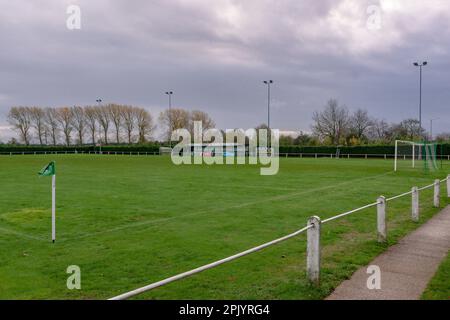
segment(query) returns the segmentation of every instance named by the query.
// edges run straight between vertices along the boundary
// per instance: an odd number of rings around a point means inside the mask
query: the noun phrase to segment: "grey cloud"
[[[417,116],[417,101],[418,71],[411,65],[414,60],[427,58],[431,63],[424,71],[424,119],[438,116],[436,131],[450,130],[450,114],[446,103],[450,100],[449,73],[450,10],[444,1],[397,1],[397,7],[386,1],[353,0],[327,1],[211,0],[108,1],[104,0],[42,1],[1,1],[0,8],[0,115],[0,125],[5,125],[5,114],[11,105],[59,105],[92,104],[98,96],[107,101],[130,103],[146,107],[156,114],[168,104],[163,92],[169,88],[175,91],[174,102],[176,106],[208,110],[221,128],[251,127],[266,121],[266,92],[261,80],[274,78],[273,94],[274,98],[273,125],[282,129],[309,129],[312,111],[322,107],[328,98],[335,97],[352,109],[365,108],[373,115],[391,121]],[[68,4],[79,4],[82,11],[82,30],[68,31],[65,26],[66,8]],[[382,7],[382,30],[372,32],[366,28],[367,6],[377,4]]]

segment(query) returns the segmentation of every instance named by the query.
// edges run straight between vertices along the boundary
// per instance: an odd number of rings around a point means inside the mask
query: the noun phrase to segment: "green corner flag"
[[[51,176],[55,175],[55,163],[56,162],[52,161],[38,173],[41,176]]]
[[[46,166],[38,173],[41,176],[52,176],[52,239],[53,243],[55,242],[56,238],[56,178],[55,161],[52,161]]]

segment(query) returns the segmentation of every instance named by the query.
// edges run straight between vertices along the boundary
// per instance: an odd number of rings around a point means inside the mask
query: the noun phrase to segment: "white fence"
[[[150,156],[161,155],[159,151],[155,152],[120,151],[80,151],[72,150],[70,151],[35,151],[13,152],[0,152],[0,155],[7,155],[11,156],[16,155],[39,155],[62,154],[70,154],[109,155],[145,155]],[[384,159],[394,159],[396,154],[341,154],[338,156],[334,153],[279,153],[279,157],[286,158],[341,158],[345,159],[356,158],[363,158],[367,159],[371,158]],[[450,155],[435,155],[438,160],[450,160]],[[412,155],[401,155],[399,159],[407,160],[408,159],[412,159]]]
[[[239,258],[287,240],[303,233],[307,231],[307,256],[306,267],[308,279],[314,284],[318,285],[320,280],[320,273],[321,251],[320,238],[322,225],[357,212],[373,207],[377,206],[377,240],[382,243],[387,241],[388,230],[386,220],[386,208],[388,203],[392,201],[406,196],[411,195],[411,218],[414,222],[419,220],[419,192],[430,188],[434,188],[433,204],[435,208],[440,206],[440,184],[446,182],[447,184],[447,197],[450,197],[450,173],[444,180],[435,180],[434,183],[420,188],[414,186],[411,191],[388,198],[381,196],[375,202],[359,208],[346,212],[337,215],[322,221],[320,217],[314,216],[309,218],[305,227],[293,233],[242,252],[197,268],[171,277],[125,293],[112,298],[109,300],[124,300],[167,284],[193,275]]]

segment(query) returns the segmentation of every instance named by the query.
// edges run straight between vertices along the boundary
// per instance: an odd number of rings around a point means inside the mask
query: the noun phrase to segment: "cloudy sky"
[[[11,105],[63,106],[94,104],[99,96],[106,102],[126,103],[148,108],[155,116],[167,105],[166,89],[174,90],[174,106],[207,111],[211,114],[220,128],[250,128],[266,121],[266,89],[261,80],[273,79],[272,127],[288,130],[309,130],[313,111],[321,108],[332,96],[352,110],[363,107],[373,115],[391,122],[410,117],[418,118],[418,69],[411,64],[417,60],[430,62],[424,71],[423,120],[427,129],[430,118],[439,118],[435,123],[435,132],[450,131],[450,8],[448,0],[147,0],[38,0],[0,0],[0,141],[8,137],[6,115]],[[66,25],[69,16],[66,11],[69,5],[78,5],[81,10],[81,29],[69,30]]]

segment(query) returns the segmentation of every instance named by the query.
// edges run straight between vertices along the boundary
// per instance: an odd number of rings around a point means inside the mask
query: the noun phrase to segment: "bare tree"
[[[12,107],[9,112],[8,117],[8,121],[13,128],[19,132],[20,138],[26,145],[30,145],[30,137],[31,139],[30,130],[32,125],[30,108],[26,107]]]
[[[168,141],[170,138],[173,130],[180,129],[189,129],[190,119],[190,113],[184,109],[174,108],[169,109],[171,110],[166,110],[160,113],[159,119],[165,128],[164,136]]]
[[[314,112],[313,117],[314,123],[312,127],[314,134],[315,134],[322,139],[329,139],[332,144],[338,145],[346,130],[348,125],[349,120],[347,108],[344,106],[339,107],[338,101],[334,99],[330,99],[322,112]]]
[[[108,133],[111,121],[110,114],[110,109],[108,105],[106,106],[100,106],[95,108],[97,120],[103,130],[104,136],[104,143],[108,145]]]
[[[443,132],[445,133],[438,134],[436,137],[436,141],[441,143],[444,142],[450,143],[450,132]]]
[[[150,138],[152,133],[155,128],[153,124],[153,119],[150,113],[146,110],[142,108],[137,108],[136,111],[136,120],[138,132],[139,139],[139,143],[143,143],[145,142]]]
[[[83,146],[83,138],[86,130],[87,124],[85,112],[83,108],[79,106],[74,106],[71,111],[72,111],[72,115],[73,119],[72,124],[73,122],[73,126],[77,132],[78,139],[78,143]]]
[[[211,117],[205,112],[197,110],[195,110],[190,113],[190,123],[189,125],[191,134],[193,134],[193,129],[195,120],[196,121],[201,121],[202,123],[202,129],[205,130],[210,129],[215,127],[215,123]]]
[[[84,107],[84,112],[86,123],[87,128],[89,131],[90,137],[91,135],[92,144],[95,145],[96,141],[95,137],[97,129],[97,112],[96,107],[91,106],[88,106]]]
[[[136,126],[137,114],[139,113],[137,108],[133,108],[132,106],[122,106],[121,111],[121,115],[123,120],[123,124],[122,125],[126,132],[128,140],[128,143],[131,144],[132,142],[133,136],[133,132]]]
[[[370,118],[367,111],[366,110],[358,109],[353,114],[350,119],[350,130],[353,135],[361,141],[361,139],[365,138],[368,132],[368,129],[372,126],[373,122]]]
[[[55,108],[46,108],[45,111],[45,118],[46,126],[48,129],[50,136],[51,136],[53,145],[56,145],[58,140],[59,124],[57,120],[57,109]]]
[[[416,139],[420,139],[425,136],[425,130],[422,128],[420,128],[420,124],[418,120],[416,119],[405,119],[407,120],[403,120],[400,124],[400,127],[404,129],[404,131],[406,134],[406,138],[412,140]]]
[[[57,108],[57,118],[56,118],[60,125],[65,137],[65,141],[67,146],[71,145],[70,144],[71,138],[71,133],[73,130],[73,114],[71,108],[67,107]]]
[[[368,133],[369,139],[378,142],[385,143],[389,141],[390,141],[391,132],[391,128],[390,126],[386,121],[382,120],[374,120],[368,131]]]
[[[44,145],[45,125],[45,113],[43,109],[39,107],[31,107],[29,110],[31,118],[32,124],[37,134],[37,135],[40,145]]]
[[[123,107],[122,105],[114,104],[110,104],[109,107],[110,116],[111,120],[114,125],[116,133],[116,143],[119,144],[120,142],[120,131],[122,120],[122,113],[121,111]]]

